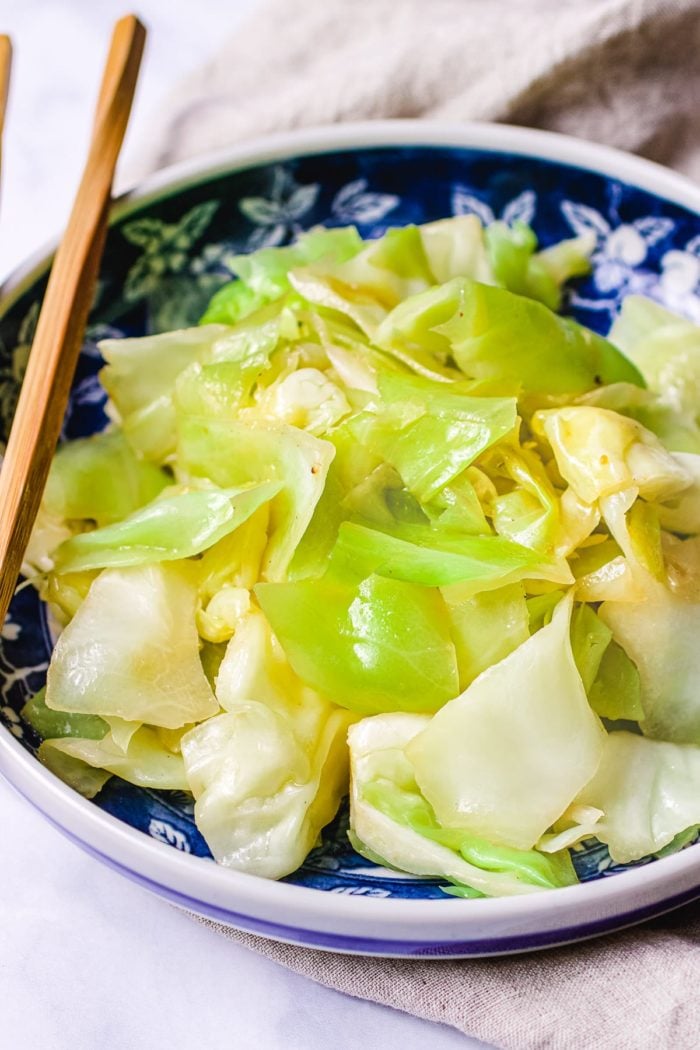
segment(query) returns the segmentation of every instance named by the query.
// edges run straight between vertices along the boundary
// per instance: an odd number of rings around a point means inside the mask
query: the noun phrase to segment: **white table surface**
[[[0,780],[1,873],[0,912],[0,1046],[5,1050],[180,1050],[248,1050],[354,1050],[359,1047],[387,1050],[440,1050],[481,1046],[456,1032],[322,988],[215,935],[84,854],[51,827]],[[12,34],[16,53],[3,162],[2,211],[0,215],[0,279],[59,230],[63,224],[83,158],[100,69],[111,22],[125,11],[120,0],[1,0],[0,30]],[[125,152],[128,162],[166,90],[185,72],[199,63],[257,0],[138,0],[137,9],[151,30],[141,87]]]

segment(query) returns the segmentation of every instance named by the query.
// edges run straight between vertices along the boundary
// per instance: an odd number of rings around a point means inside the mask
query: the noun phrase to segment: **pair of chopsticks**
[[[135,16],[126,16],[116,23],[103,73],[88,156],[64,236],[55,255],[0,474],[0,623],[2,627],[16,584],[58,439],[93,297],[106,236],[114,172],[130,114],[146,36],[145,28]],[[12,48],[8,37],[0,37],[0,141],[8,92]]]

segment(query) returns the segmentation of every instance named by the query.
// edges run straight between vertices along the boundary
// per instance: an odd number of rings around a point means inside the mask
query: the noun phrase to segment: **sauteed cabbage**
[[[583,237],[539,250],[534,233],[523,224],[483,226],[473,215],[397,229],[364,243],[354,228],[311,230],[292,245],[234,258],[235,279],[218,291],[197,328],[101,343],[111,425],[106,433],[66,443],[56,455],[24,569],[64,628],[51,659],[45,691],[28,701],[23,714],[41,737],[40,760],[78,791],[93,797],[113,774],[142,787],[191,791],[196,821],[217,862],[235,869],[278,879],[297,869],[349,793],[352,845],[376,863],[442,879],[447,893],[463,897],[537,892],[577,882],[572,856],[587,838],[604,842],[614,861],[627,862],[686,845],[700,819],[700,329],[645,299],[629,296],[607,339],[558,314],[565,280],[587,272],[591,244]]]

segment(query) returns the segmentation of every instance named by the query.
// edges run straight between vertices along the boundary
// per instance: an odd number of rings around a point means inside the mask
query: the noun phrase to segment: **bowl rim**
[[[619,149],[556,132],[501,123],[434,121],[407,118],[356,122],[296,129],[251,139],[238,146],[218,149],[169,165],[131,183],[115,198],[110,214],[110,227],[149,203],[173,196],[183,189],[225,174],[268,163],[347,149],[380,149],[384,146],[453,147],[495,153],[507,153],[561,163],[633,185],[669,202],[681,205],[700,214],[700,187],[688,177],[661,164]],[[60,239],[60,233],[54,233],[0,282],[0,319],[24,289],[49,268]]]
[[[634,904],[663,902],[681,889],[687,894],[700,885],[700,852],[691,849],[612,876],[552,891],[480,900],[475,908],[459,900],[388,899],[331,893],[229,870],[173,848],[128,825],[72,791],[39,763],[4,726],[0,726],[0,771],[19,793],[79,844],[151,885],[151,889],[181,896],[195,912],[198,903],[238,915],[283,923],[293,930],[321,930],[336,935],[390,936],[399,931],[418,942],[456,943],[473,934],[497,929],[550,930],[568,928],[574,940],[577,925],[588,918],[635,916]],[[445,147],[497,154],[514,154],[560,163],[629,183],[700,215],[700,189],[685,177],[658,164],[603,146],[556,133],[498,124],[461,124],[412,120],[389,120],[304,129],[273,135],[176,164],[138,182],[115,202],[110,221],[115,223],[133,211],[205,180],[272,162],[344,150],[366,150],[392,146]],[[0,291],[0,318],[18,296],[48,268],[57,241],[53,239],[10,274]]]

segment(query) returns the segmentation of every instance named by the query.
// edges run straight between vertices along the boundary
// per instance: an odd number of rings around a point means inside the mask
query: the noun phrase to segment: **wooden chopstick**
[[[9,89],[11,65],[12,61],[12,47],[10,37],[0,33],[0,163],[2,155],[2,140]]]
[[[128,122],[147,31],[135,16],[126,16],[115,25],[103,76],[88,156],[68,224],[54,260],[0,475],[0,626],[4,621],[39,506],[52,458],[59,437],[73,377],[94,292],[105,240],[114,171]]]

